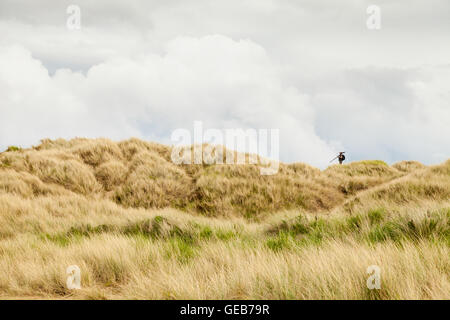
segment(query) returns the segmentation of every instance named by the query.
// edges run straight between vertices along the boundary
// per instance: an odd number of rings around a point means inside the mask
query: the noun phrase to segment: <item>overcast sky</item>
[[[231,128],[280,129],[280,156],[282,161],[292,162],[302,161],[323,168],[337,151],[345,150],[349,160],[380,159],[390,163],[402,160],[417,160],[427,164],[439,163],[450,157],[450,0],[379,0],[375,1],[351,0],[244,0],[122,1],[0,0],[0,151],[9,145],[29,146],[37,144],[41,138],[106,137],[117,140],[135,137],[171,144],[170,135],[177,128],[192,129],[194,120],[202,120],[205,128]],[[68,30],[66,22],[70,15],[65,11],[71,3],[81,8],[81,30]],[[368,5],[377,5],[381,10],[381,30],[371,30],[366,27]]]

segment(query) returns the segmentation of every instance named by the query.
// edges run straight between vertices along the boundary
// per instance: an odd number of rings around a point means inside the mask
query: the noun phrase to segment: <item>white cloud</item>
[[[91,68],[85,75],[65,69],[57,71],[53,76],[49,76],[46,69],[24,49],[19,47],[3,48],[0,54],[1,67],[0,86],[11,88],[0,95],[2,101],[1,112],[7,116],[0,119],[1,131],[0,145],[16,143],[28,144],[44,137],[97,136],[106,136],[118,139],[132,135],[155,139],[166,142],[172,130],[182,127],[191,129],[194,120],[202,120],[206,127],[223,129],[230,128],[281,129],[280,149],[283,160],[301,160],[324,166],[334,150],[316,135],[314,129],[314,111],[309,104],[308,97],[292,87],[283,86],[276,67],[272,64],[264,49],[248,40],[235,41],[223,36],[210,36],[201,38],[180,37],[168,43],[165,55],[148,54],[135,58],[113,58]]]
[[[450,156],[449,111],[450,3],[446,0],[377,1],[382,11],[382,29],[375,32],[366,29],[366,9],[372,0],[337,2],[333,0],[236,1],[200,0],[158,2],[131,0],[125,4],[119,0],[77,1],[82,11],[82,30],[71,32],[66,29],[66,7],[73,2],[47,0],[32,2],[25,0],[2,0],[0,6],[0,148],[10,144],[30,144],[44,137],[105,136],[116,139],[134,136],[167,142],[173,129],[180,127],[191,128],[193,120],[202,120],[206,127],[280,128],[282,161],[304,161],[324,167],[332,152],[346,148],[349,160],[380,159],[392,162],[409,158],[435,164]]]

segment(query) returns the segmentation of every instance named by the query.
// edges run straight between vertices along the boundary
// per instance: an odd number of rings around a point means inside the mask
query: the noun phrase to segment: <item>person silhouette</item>
[[[342,164],[345,159],[345,157],[344,152],[340,152],[338,156],[339,163]]]

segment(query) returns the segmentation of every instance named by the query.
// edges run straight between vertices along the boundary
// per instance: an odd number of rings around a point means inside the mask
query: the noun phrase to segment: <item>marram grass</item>
[[[106,139],[46,140],[32,149],[11,148],[0,154],[0,298],[99,299],[450,299],[450,160],[438,166],[425,166],[416,162],[403,162],[390,166],[381,161],[365,161],[332,166],[323,171],[304,164],[282,164],[276,176],[260,176],[257,167],[249,165],[189,165],[177,166],[170,162],[170,147],[133,139],[116,143]],[[81,290],[67,289],[67,266],[76,265],[81,269]],[[380,267],[381,288],[370,290],[367,286],[367,268],[373,265]]]

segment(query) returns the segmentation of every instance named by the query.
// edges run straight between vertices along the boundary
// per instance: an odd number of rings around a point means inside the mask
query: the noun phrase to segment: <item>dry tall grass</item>
[[[117,143],[104,139],[75,139],[71,140],[44,140],[39,146],[26,150],[14,148],[0,154],[0,297],[103,299],[117,298],[164,299],[450,299],[450,160],[440,165],[427,167],[417,162],[403,162],[390,166],[380,161],[367,161],[332,166],[323,171],[304,164],[280,164],[279,174],[272,176],[261,176],[256,165],[175,165],[170,161],[171,147],[133,139]],[[66,288],[66,267],[77,264],[81,269],[82,287],[79,291]],[[381,290],[368,290],[366,268],[377,264],[381,269]]]

